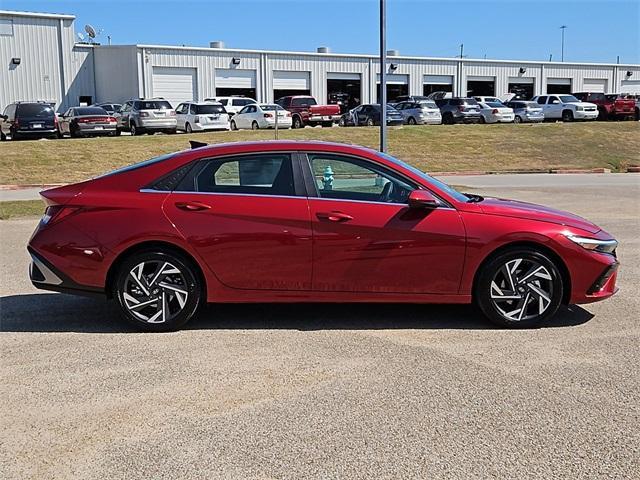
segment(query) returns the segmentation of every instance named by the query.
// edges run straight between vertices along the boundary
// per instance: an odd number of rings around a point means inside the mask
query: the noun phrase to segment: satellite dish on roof
[[[95,38],[97,34],[93,26],[89,24],[86,24],[84,27],[85,32],[86,32],[91,39],[93,39]]]

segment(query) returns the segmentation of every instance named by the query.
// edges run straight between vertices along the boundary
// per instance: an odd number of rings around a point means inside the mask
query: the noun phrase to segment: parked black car
[[[50,103],[44,102],[15,102],[6,107],[0,119],[0,140],[4,141],[8,139],[15,140],[26,138],[55,138],[58,132],[56,115]]]
[[[74,107],[67,110],[59,119],[58,123],[59,137],[66,135],[73,137],[110,135],[115,135],[117,122],[115,118],[109,114],[106,110],[100,107]]]
[[[380,104],[365,104],[357,107],[342,115],[339,121],[339,126],[369,126],[380,125],[381,109]],[[389,105],[387,105],[386,115],[387,119],[387,125],[393,126],[398,125],[402,125],[404,122],[404,118],[396,109]]]
[[[480,106],[476,100],[471,98],[454,97],[456,98],[446,98],[436,99],[435,101],[441,112],[443,124],[466,123],[480,123],[481,117]]]

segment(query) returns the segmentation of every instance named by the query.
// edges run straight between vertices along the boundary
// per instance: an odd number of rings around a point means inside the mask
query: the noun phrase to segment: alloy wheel
[[[189,296],[187,284],[184,273],[172,263],[161,260],[149,260],[138,263],[130,270],[124,282],[122,297],[124,305],[131,315],[143,322],[152,324],[169,322],[181,313],[187,303]]]
[[[553,278],[548,268],[535,260],[526,258],[515,258],[506,262],[496,272],[490,284],[490,298],[494,306],[506,320],[513,322],[519,322],[533,319],[542,316],[552,303],[553,293]]]

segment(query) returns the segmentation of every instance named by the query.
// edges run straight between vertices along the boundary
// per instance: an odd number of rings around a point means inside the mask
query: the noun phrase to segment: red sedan
[[[616,241],[598,226],[578,216],[534,204],[461,193],[397,159],[372,150],[344,144],[282,141],[226,144],[201,147],[159,157],[83,182],[41,192],[48,207],[28,246],[32,259],[30,277],[35,287],[70,293],[97,293],[116,299],[125,318],[144,330],[172,330],[184,325],[204,302],[361,302],[476,303],[489,320],[505,326],[530,326],[552,317],[561,304],[594,302],[616,293]]]

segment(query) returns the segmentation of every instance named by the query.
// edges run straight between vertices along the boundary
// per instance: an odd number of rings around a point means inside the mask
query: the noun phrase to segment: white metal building
[[[134,97],[163,97],[174,104],[187,100],[202,100],[216,96],[247,95],[262,101],[271,101],[286,94],[311,94],[321,102],[327,102],[334,93],[348,93],[353,103],[376,102],[380,73],[377,55],[333,54],[324,47],[315,52],[293,52],[228,49],[220,42],[212,42],[210,48],[151,45],[90,45],[74,43],[74,16],[0,11],[0,108],[12,101],[38,99],[55,101],[59,111],[80,103],[106,101],[121,102]],[[499,95],[518,90],[529,95],[586,91],[640,93],[640,65],[503,60],[488,60],[399,56],[391,51],[387,66],[389,98],[404,94],[420,95],[439,90],[452,91],[454,95]]]

